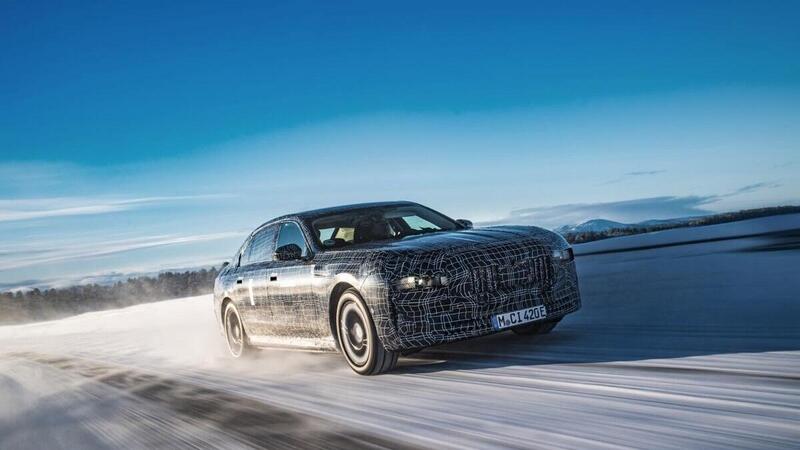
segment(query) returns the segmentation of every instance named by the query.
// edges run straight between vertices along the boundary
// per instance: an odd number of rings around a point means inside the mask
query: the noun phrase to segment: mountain
[[[667,219],[652,219],[634,223],[625,223],[604,219],[592,219],[577,225],[565,225],[553,230],[561,234],[574,233],[584,233],[588,232],[601,233],[613,230],[645,229],[666,227],[668,228],[687,225],[691,222],[700,219],[700,217],[690,217]]]
[[[691,217],[678,218],[670,219],[653,219],[640,222],[633,225],[640,227],[650,227],[667,226],[688,224],[691,221],[700,219],[703,216],[693,216]]]
[[[636,226],[633,224],[629,224],[603,219],[592,219],[577,225],[565,225],[554,230],[556,232],[562,234],[571,233],[594,232],[604,232],[613,229],[624,229]]]
[[[624,223],[603,219],[592,219],[577,225],[566,225],[553,230],[562,235],[569,243],[579,243],[634,234],[646,233],[676,228],[710,225],[770,216],[800,213],[800,206],[778,206],[728,212],[710,215],[667,219],[653,219],[635,223]]]

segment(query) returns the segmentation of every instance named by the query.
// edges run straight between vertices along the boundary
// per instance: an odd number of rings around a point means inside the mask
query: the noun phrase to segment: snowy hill
[[[679,225],[688,223],[697,217],[684,217],[686,218],[664,219],[652,219],[635,223],[625,223],[604,219],[595,219],[589,220],[577,225],[565,225],[553,230],[561,234],[572,233],[596,232],[606,232],[613,229],[621,230],[633,228],[643,228],[667,226]]]
[[[657,232],[677,228],[708,226],[718,224],[739,222],[757,219],[788,215],[790,216],[800,214],[800,206],[778,206],[736,211],[703,216],[695,216],[666,219],[653,219],[632,223],[625,223],[604,219],[592,219],[577,225],[566,225],[553,229],[572,243],[582,243],[612,237],[644,233]]]
[[[588,232],[601,232],[613,229],[622,229],[631,227],[634,225],[603,219],[592,219],[577,225],[565,225],[554,230],[555,231],[561,234],[569,233]]]

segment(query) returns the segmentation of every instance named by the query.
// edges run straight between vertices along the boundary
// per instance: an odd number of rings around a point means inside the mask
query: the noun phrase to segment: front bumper
[[[382,342],[388,350],[396,351],[416,349],[490,334],[498,332],[493,326],[491,317],[496,314],[504,313],[542,304],[546,307],[548,320],[561,318],[579,309],[581,305],[580,295],[574,261],[566,262],[553,262],[550,266],[552,270],[545,281],[519,285],[511,287],[496,284],[477,292],[456,287],[403,292],[390,289],[387,315],[378,328]]]

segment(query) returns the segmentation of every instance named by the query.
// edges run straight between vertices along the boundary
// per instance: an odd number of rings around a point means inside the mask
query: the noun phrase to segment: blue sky
[[[487,222],[521,221],[551,227],[598,217],[626,221],[682,216],[758,206],[800,203],[800,57],[800,5],[796,2],[435,2],[376,5],[371,2],[257,2],[232,5],[170,2],[146,4],[4,2],[0,9],[0,267],[0,285],[11,286],[38,280],[74,281],[76,277],[210,264],[229,256],[249,230],[270,217],[294,210],[360,201],[410,198],[450,214]]]

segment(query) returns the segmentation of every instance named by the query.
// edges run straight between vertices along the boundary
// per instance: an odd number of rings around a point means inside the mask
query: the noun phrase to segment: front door
[[[320,311],[320,305],[312,290],[312,285],[314,266],[309,257],[310,251],[304,235],[298,224],[290,221],[279,224],[276,249],[289,245],[295,245],[300,248],[300,259],[280,260],[276,259],[271,263],[267,274],[268,280],[268,306],[270,310],[270,324],[271,332],[278,336],[297,338],[318,337],[316,331],[320,318],[328,319],[324,311]]]

